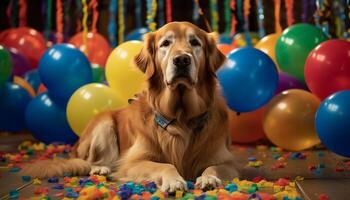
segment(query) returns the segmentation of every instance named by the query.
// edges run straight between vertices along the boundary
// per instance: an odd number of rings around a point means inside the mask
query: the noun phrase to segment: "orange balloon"
[[[226,55],[234,49],[237,48],[236,45],[222,44],[218,44],[217,47],[224,55]]]
[[[73,44],[74,46],[78,48],[83,52],[87,51],[87,56],[90,62],[96,64],[98,64],[103,67],[105,66],[107,59],[112,50],[108,42],[103,36],[98,33],[94,33],[90,32],[87,35],[87,44],[86,46],[83,42],[83,33],[81,32],[72,37],[69,41],[69,43]]]
[[[244,113],[240,113],[240,115],[237,115],[236,112],[230,111],[230,125],[232,140],[233,142],[242,143],[250,143],[265,138],[265,134],[263,129],[263,125],[262,123],[264,115],[265,110],[265,106],[255,111]]]
[[[32,87],[27,81],[22,78],[18,76],[14,76],[13,81],[15,83],[23,88],[33,97],[35,96],[35,91]]]
[[[37,90],[37,94],[39,94],[43,93],[47,91],[47,88],[42,84],[40,84]]]
[[[280,71],[276,58],[275,53],[275,46],[277,41],[281,34],[279,33],[273,33],[275,34],[270,34],[261,39],[254,47],[262,51],[268,55],[274,62],[277,67],[278,71]]]
[[[320,143],[320,141],[317,135],[315,127],[315,115],[321,101],[314,95],[304,90],[292,89],[283,92],[273,98],[267,105],[263,122],[263,127],[267,137],[273,143],[281,148],[294,151],[298,151],[306,149]]]

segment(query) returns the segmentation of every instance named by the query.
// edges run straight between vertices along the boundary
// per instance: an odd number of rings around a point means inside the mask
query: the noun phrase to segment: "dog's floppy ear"
[[[142,49],[139,54],[135,56],[134,61],[137,67],[144,73],[145,73],[147,79],[150,79],[153,75],[155,71],[154,61],[155,51],[155,34],[151,32],[144,35],[144,45]]]
[[[207,34],[207,56],[209,63],[207,63],[211,66],[209,66],[214,73],[221,67],[226,60],[226,57],[217,47],[218,34],[216,32],[212,32]]]

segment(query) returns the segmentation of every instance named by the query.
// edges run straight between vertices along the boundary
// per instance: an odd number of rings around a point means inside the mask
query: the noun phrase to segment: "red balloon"
[[[112,50],[107,40],[101,35],[97,33],[88,32],[87,37],[87,47],[86,46],[83,42],[83,33],[81,32],[73,36],[69,41],[69,43],[73,44],[74,46],[78,48],[83,52],[87,49],[87,56],[90,62],[92,63],[99,64],[99,65],[104,67],[106,63],[106,61],[109,55]]]
[[[26,27],[21,27],[19,28],[11,29],[2,33],[0,39],[0,43],[9,48],[14,48],[18,50],[18,52],[25,56],[29,61],[33,69],[37,67],[38,62],[45,51],[46,49],[46,45],[44,37],[37,31],[33,29]]]
[[[328,96],[338,91],[343,90],[350,90],[350,42],[343,40],[335,39],[323,42],[311,51],[306,61],[305,68],[305,80],[309,89],[317,96],[322,100]]]

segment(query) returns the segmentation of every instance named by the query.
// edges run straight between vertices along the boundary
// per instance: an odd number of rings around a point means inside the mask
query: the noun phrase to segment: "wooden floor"
[[[287,159],[284,161],[278,161],[273,158],[278,154],[285,154],[285,152],[277,152],[273,151],[269,148],[263,147],[256,148],[255,146],[242,146],[234,145],[232,152],[235,158],[237,166],[242,178],[250,180],[257,176],[261,176],[269,180],[276,180],[279,178],[301,179],[300,176],[305,179],[296,182],[301,196],[305,199],[319,199],[319,195],[326,194],[332,200],[343,200],[350,199],[350,172],[349,168],[341,172],[341,170],[335,171],[342,167],[339,163],[344,163],[346,158],[338,156],[324,149],[316,149],[303,152],[307,157],[304,159]],[[28,197],[32,196],[35,186],[30,183],[25,184],[17,173],[10,172],[6,167],[6,163],[0,161],[0,199],[8,199],[9,190],[19,189],[21,197]],[[32,139],[30,135],[26,134],[10,134],[0,133],[0,152],[16,152],[19,144],[23,141]],[[261,167],[254,167],[248,166],[248,159],[255,159],[263,161]],[[317,166],[321,164],[325,167],[317,170],[309,170],[311,166]],[[279,163],[285,163],[285,168],[273,168]],[[43,186],[51,184],[42,180]]]

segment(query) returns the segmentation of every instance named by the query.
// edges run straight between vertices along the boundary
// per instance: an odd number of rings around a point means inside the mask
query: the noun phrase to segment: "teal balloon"
[[[317,27],[309,24],[296,24],[284,30],[281,36],[277,41],[275,48],[275,52],[277,61],[282,71],[294,76],[300,80],[304,82],[304,66],[307,58],[310,52],[318,45],[329,38]]]
[[[0,45],[0,86],[4,84],[11,76],[12,72],[12,64],[11,55],[4,47]]]

